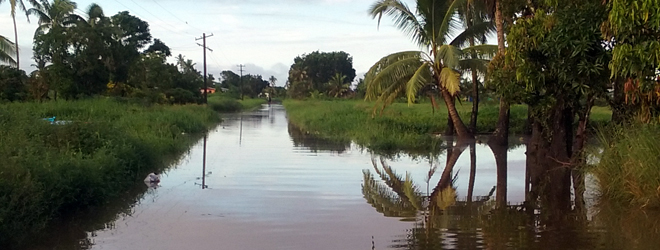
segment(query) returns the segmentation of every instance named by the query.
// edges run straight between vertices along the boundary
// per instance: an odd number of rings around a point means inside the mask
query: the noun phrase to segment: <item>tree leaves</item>
[[[16,62],[12,57],[16,55],[15,47],[13,43],[9,40],[3,36],[0,35],[0,62],[5,63],[11,66],[15,66]]]

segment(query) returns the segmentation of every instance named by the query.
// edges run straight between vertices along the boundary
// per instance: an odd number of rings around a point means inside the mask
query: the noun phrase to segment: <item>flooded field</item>
[[[587,179],[586,209],[560,223],[544,223],[541,215],[533,211],[523,211],[515,205],[525,202],[526,145],[519,143],[508,149],[505,183],[498,184],[498,170],[492,151],[488,146],[477,143],[463,147],[458,155],[441,150],[436,154],[410,156],[404,153],[383,155],[374,153],[350,143],[337,143],[315,138],[300,131],[288,124],[284,109],[277,104],[255,112],[225,116],[225,121],[201,140],[176,164],[163,174],[161,183],[156,187],[140,183],[119,199],[104,207],[93,209],[63,222],[28,249],[318,249],[656,249],[660,245],[658,216],[641,213],[620,214],[614,209],[597,209],[592,180]],[[511,206],[503,212],[493,212],[496,205],[496,187],[506,186],[506,200]],[[448,154],[459,157],[450,172],[445,170]],[[443,187],[443,172],[447,172],[447,187]]]

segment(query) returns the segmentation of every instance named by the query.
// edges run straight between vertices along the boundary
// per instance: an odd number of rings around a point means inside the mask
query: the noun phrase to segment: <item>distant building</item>
[[[208,94],[212,94],[216,92],[216,89],[214,88],[210,88],[211,87],[204,89],[205,88],[200,89],[200,91],[203,95],[206,91]]]

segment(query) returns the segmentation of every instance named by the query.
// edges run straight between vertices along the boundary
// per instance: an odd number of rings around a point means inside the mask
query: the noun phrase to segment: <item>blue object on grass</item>
[[[50,118],[44,118],[42,119],[48,121],[52,124],[55,124],[55,121],[56,117],[54,116]]]

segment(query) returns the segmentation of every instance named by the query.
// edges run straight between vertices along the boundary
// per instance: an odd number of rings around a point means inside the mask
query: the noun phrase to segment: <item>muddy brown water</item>
[[[206,140],[206,166],[203,170],[204,140],[200,141],[163,175],[161,183],[155,188],[140,183],[128,191],[126,195],[104,207],[91,209],[69,220],[61,222],[45,236],[33,240],[34,245],[24,249],[336,249],[660,249],[658,217],[644,212],[620,214],[615,210],[597,208],[593,180],[587,180],[587,209],[558,227],[545,226],[537,213],[520,212],[516,205],[525,201],[525,146],[521,144],[508,149],[507,200],[513,206],[504,213],[494,213],[494,188],[498,181],[495,160],[490,148],[481,144],[475,144],[476,168],[473,185],[470,189],[471,161],[469,148],[462,153],[452,172],[451,191],[442,192],[443,201],[433,210],[428,196],[440,179],[446,158],[445,152],[429,157],[401,154],[384,157],[350,143],[335,143],[315,138],[300,131],[288,124],[284,109],[277,104],[254,112],[226,116],[222,124],[210,132]],[[473,202],[466,202],[468,189],[473,191]],[[408,179],[415,188],[413,193],[403,183]],[[401,183],[395,181],[394,172],[400,177]]]

